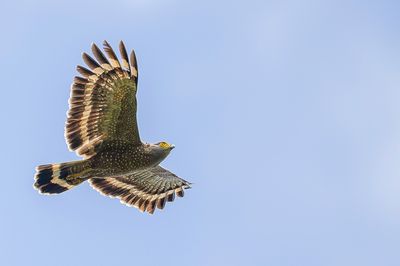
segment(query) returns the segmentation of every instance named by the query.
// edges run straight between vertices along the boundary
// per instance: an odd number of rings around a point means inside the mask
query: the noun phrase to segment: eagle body
[[[121,202],[129,206],[133,206],[144,212],[153,213],[156,208],[163,209],[166,202],[174,200],[175,195],[182,197],[185,189],[190,188],[190,183],[182,179],[159,165],[168,155],[175,146],[163,141],[153,144],[143,143],[140,139],[136,116],[137,108],[136,94],[137,90],[138,71],[136,57],[133,49],[128,58],[124,43],[120,41],[119,48],[121,63],[109,43],[105,40],[103,44],[106,55],[93,43],[91,48],[95,59],[84,52],[81,56],[88,67],[77,66],[77,70],[81,75],[74,78],[69,101],[70,108],[68,112],[65,130],[65,136],[69,149],[74,151],[85,159],[78,161],[41,165],[36,168],[34,188],[43,194],[58,194],[68,190],[88,180],[92,187],[104,195],[119,198]]]
[[[101,150],[88,160],[89,164],[88,165],[93,176],[100,177],[114,176],[121,175],[125,175],[140,171],[157,166],[159,163],[167,157],[169,151],[162,149],[155,145],[145,144],[136,145],[122,141],[115,141],[109,142],[101,145]]]

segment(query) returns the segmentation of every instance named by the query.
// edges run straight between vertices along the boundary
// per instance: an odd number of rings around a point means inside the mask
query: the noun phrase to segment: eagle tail
[[[36,169],[34,188],[38,190],[42,194],[58,194],[70,189],[78,185],[88,179],[87,175],[90,170],[90,168],[87,161],[83,160],[84,161],[78,161],[55,164],[40,165]]]

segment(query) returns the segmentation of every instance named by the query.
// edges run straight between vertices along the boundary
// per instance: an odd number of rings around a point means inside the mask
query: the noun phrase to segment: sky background
[[[0,155],[2,171],[0,202],[0,265],[233,265],[341,265],[400,265],[400,16],[400,1],[310,1],[240,1],[116,0],[107,1],[2,1],[0,15],[1,31],[0,56],[1,94],[0,117],[2,122]],[[177,147],[162,164],[195,185],[185,195],[152,216],[120,204],[117,200],[104,197],[85,184],[58,196],[42,196],[32,188],[34,169],[36,165],[79,159],[65,146],[64,131],[70,86],[77,64],[82,64],[81,53],[90,50],[91,42],[101,43],[105,38],[116,48],[119,40],[123,39],[127,47],[135,49],[139,63],[138,120],[142,139],[147,142],[168,141]]]

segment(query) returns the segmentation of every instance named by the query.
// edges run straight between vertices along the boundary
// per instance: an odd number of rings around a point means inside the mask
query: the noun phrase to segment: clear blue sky
[[[112,1],[4,1],[1,8],[2,40],[0,44],[1,74],[1,162],[2,170],[0,202],[0,265],[7,265],[277,265],[341,265],[399,265],[400,207],[400,1],[204,1],[116,0]],[[71,82],[83,51],[90,51],[91,42],[101,43],[105,38],[114,46],[122,38],[128,47],[136,50],[139,62],[138,118],[142,139],[149,142],[165,140],[175,144],[176,148],[162,164],[195,185],[184,196],[151,217],[103,196],[84,184],[64,194],[51,197],[39,195],[32,187],[35,165],[75,160],[77,156],[67,150],[63,134]]]

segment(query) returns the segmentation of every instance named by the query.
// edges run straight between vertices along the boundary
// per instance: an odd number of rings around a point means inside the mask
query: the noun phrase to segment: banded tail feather
[[[58,194],[70,189],[78,185],[84,181],[88,179],[87,174],[89,169],[87,161],[74,161],[76,162],[71,162],[56,164],[52,164],[40,165],[36,169],[34,188],[38,190],[41,194]]]

